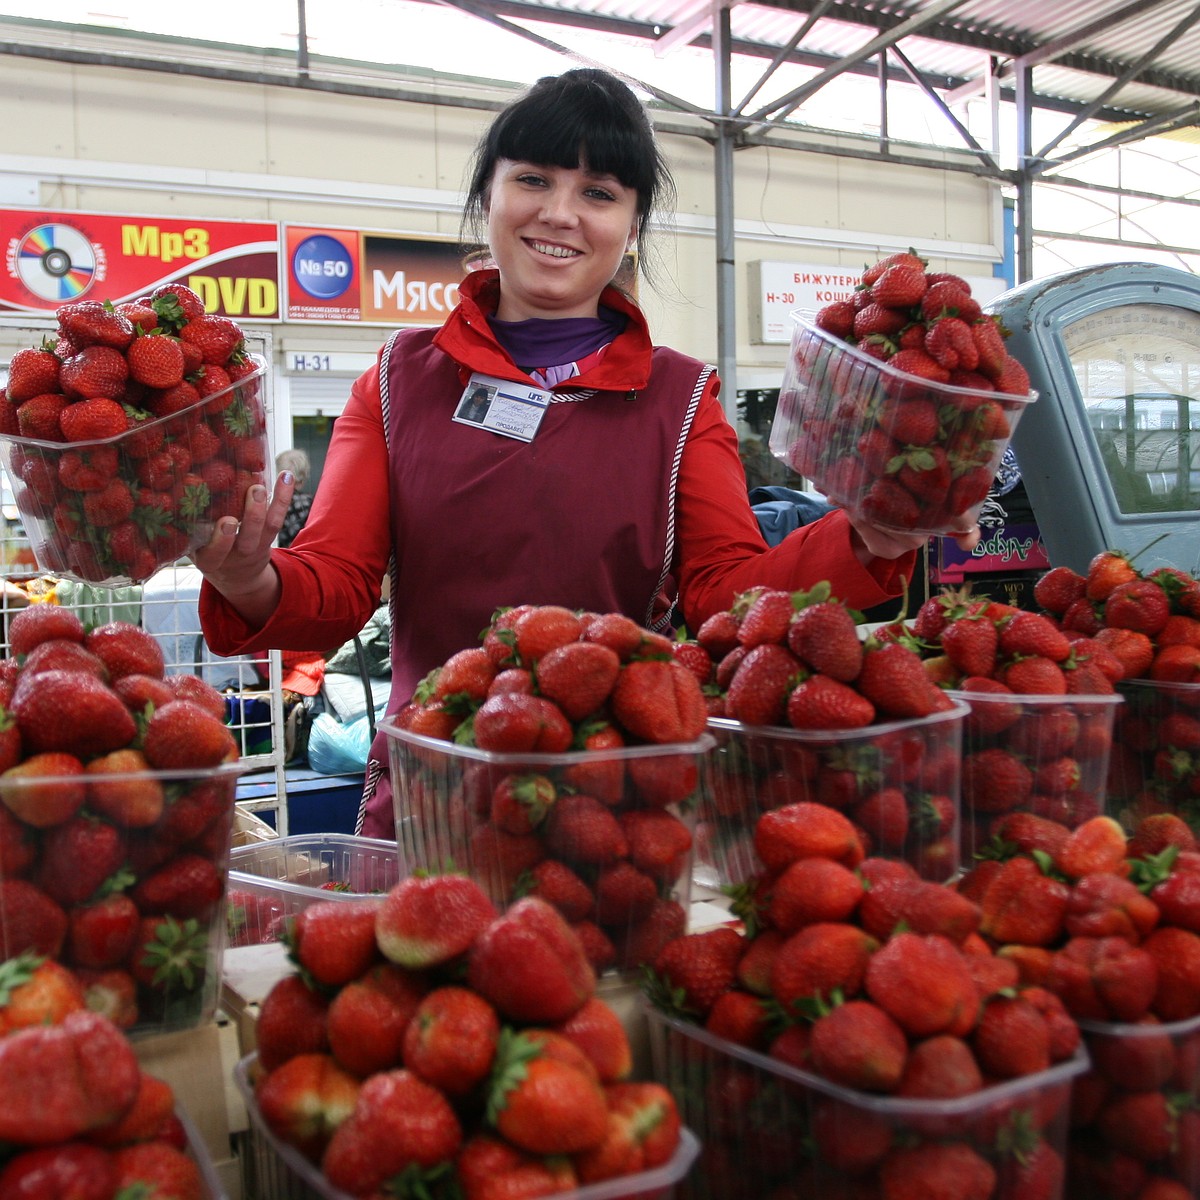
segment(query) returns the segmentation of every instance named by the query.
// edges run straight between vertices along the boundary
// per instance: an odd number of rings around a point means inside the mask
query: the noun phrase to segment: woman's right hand
[[[248,489],[240,522],[230,515],[220,518],[208,543],[192,552],[192,561],[207,581],[251,624],[263,624],[278,604],[280,589],[278,576],[271,562],[272,545],[281,527],[295,488],[295,481],[290,472],[283,472],[276,481],[274,492],[269,496],[265,485],[257,484]]]

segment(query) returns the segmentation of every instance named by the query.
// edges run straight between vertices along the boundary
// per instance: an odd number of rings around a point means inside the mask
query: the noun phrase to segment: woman
[[[600,612],[621,611],[653,629],[668,625],[677,601],[691,630],[754,584],[797,589],[827,578],[835,595],[862,609],[898,594],[922,538],[899,538],[836,511],[767,549],[749,506],[736,438],[718,400],[719,380],[705,365],[670,349],[653,347],[644,317],[633,301],[610,285],[629,249],[642,249],[652,213],[674,196],[644,108],[629,88],[604,71],[582,69],[543,79],[495,119],[476,151],[463,224],[484,227],[494,269],[473,272],[463,280],[460,303],[439,330],[400,330],[386,341],[377,364],[356,382],[335,430],[308,523],[288,550],[270,549],[295,485],[282,473],[271,498],[262,486],[250,489],[242,521],[226,518],[194,560],[205,576],[200,614],[208,643],[219,653],[340,644],[359,630],[377,606],[381,577],[390,572],[392,616],[392,714],[407,702],[422,675],[477,639],[497,607],[521,603],[558,604]],[[377,738],[368,768],[361,833],[394,837],[385,745]],[[453,420],[460,403],[479,386],[495,387],[487,429]]]

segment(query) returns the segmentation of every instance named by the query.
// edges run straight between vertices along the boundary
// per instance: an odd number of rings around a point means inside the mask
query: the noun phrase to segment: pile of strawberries
[[[748,843],[759,814],[798,801],[818,801],[851,816],[872,852],[907,858],[929,877],[948,878],[957,867],[958,725],[964,710],[927,676],[920,655],[907,643],[892,637],[860,639],[855,614],[831,595],[827,582],[806,592],[759,588],[741,595],[729,610],[712,616],[698,629],[695,642],[678,645],[676,654],[689,661],[705,684],[717,747],[712,756],[700,814],[699,859],[712,865],[722,882],[738,882],[757,868]]]
[[[428,870],[467,869],[498,903],[533,894],[554,905],[583,939],[595,968],[639,966],[667,938],[683,931],[687,918],[677,894],[688,887],[692,833],[682,814],[698,789],[707,709],[698,678],[675,658],[671,639],[646,631],[624,615],[579,613],[554,605],[524,605],[499,613],[477,646],[456,653],[424,680],[410,705],[397,715],[390,749],[398,806],[397,833],[405,862]]]
[[[277,982],[262,1003],[256,1027],[255,1120],[318,1164],[329,1184],[353,1196],[406,1195],[480,1200],[552,1194],[665,1167],[680,1150],[681,1126],[674,1099],[662,1084],[631,1081],[633,1055],[617,1014],[595,995],[595,975],[580,941],[550,904],[528,896],[501,912],[475,882],[462,875],[408,877],[378,902],[317,902],[294,917],[288,934],[298,971]]]
[[[982,915],[979,930],[1019,972],[1021,988],[1048,987],[1083,1025],[1093,1069],[1076,1084],[1073,1100],[1069,1196],[1193,1196],[1200,1185],[1200,1077],[1195,1070],[1200,1043],[1200,852],[1189,826],[1175,814],[1159,813],[1142,819],[1128,838],[1117,821],[1101,815],[1072,830],[1030,813],[1013,813],[1003,822],[996,856],[981,862],[956,885],[959,894],[978,903]]]
[[[238,515],[248,487],[264,481],[267,463],[266,418],[258,380],[266,367],[245,352],[243,331],[233,319],[206,313],[200,296],[182,284],[171,284],[130,302],[75,301],[57,308],[58,336],[14,353],[0,403],[0,437],[7,443],[7,461],[22,516],[42,569],[94,582],[143,581],[159,568],[209,540],[214,522],[224,514]]]
[[[798,324],[781,394],[771,447],[829,498],[887,528],[935,534],[969,526],[987,494],[1017,418],[1031,398],[1027,372],[1006,350],[1002,325],[982,311],[965,280],[953,274],[926,272],[926,262],[911,252],[891,255],[865,270],[853,299],[831,303],[816,313],[814,325]]]
[[[176,1111],[176,1096],[168,1083],[142,1069],[125,1034],[107,1018],[86,1008],[81,989],[69,970],[50,960],[27,953],[0,964],[0,1127],[0,1196],[57,1199],[72,1197],[91,1200],[124,1200],[136,1196],[205,1200],[211,1191],[189,1149],[188,1134]]]
[[[1117,714],[1108,782],[1109,799],[1126,813],[1127,825],[1149,812],[1176,811],[1196,822],[1196,802],[1200,792],[1200,691],[1193,686],[1200,682],[1200,582],[1192,574],[1169,566],[1142,572],[1128,554],[1109,550],[1096,555],[1083,576],[1068,567],[1054,567],[1035,584],[1035,599],[1071,636],[1089,636],[1122,664],[1118,689],[1126,700]]]
[[[9,622],[10,657],[0,661],[0,958],[31,952],[64,964],[87,1007],[103,1013],[122,1028],[142,1031],[193,1026],[215,1008],[227,859],[235,797],[238,751],[220,694],[195,675],[164,675],[164,655],[155,639],[135,625],[116,621],[87,629],[74,612],[47,602],[17,612]]]
[[[734,908],[746,932],[727,926],[684,935],[660,950],[647,981],[648,996],[673,1019],[665,1023],[668,1082],[703,1143],[702,1195],[728,1200],[763,1196],[994,1197],[1056,1196],[1065,1170],[1060,1154],[1070,1096],[1070,1077],[1081,1066],[1079,1029],[1062,997],[1044,980],[1026,979],[995,922],[1007,911],[999,893],[982,898],[921,877],[906,863],[867,854],[859,832],[844,813],[803,801],[764,813],[753,830],[760,871],[742,887]],[[693,1034],[694,1025],[721,1040],[711,1049]],[[1064,830],[1064,852],[1086,838]]]

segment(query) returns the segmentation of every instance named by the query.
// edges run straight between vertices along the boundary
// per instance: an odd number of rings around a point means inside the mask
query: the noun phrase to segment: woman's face
[[[519,320],[531,317],[565,318],[597,315],[600,292],[615,276],[623,255],[637,233],[637,194],[610,176],[590,172],[585,168],[552,167],[501,159],[493,174],[486,208],[490,249],[501,274],[501,297],[497,315],[502,320]]]

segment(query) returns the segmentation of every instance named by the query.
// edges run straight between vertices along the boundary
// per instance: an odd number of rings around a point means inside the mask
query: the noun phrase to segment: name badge
[[[550,392],[531,386],[474,373],[464,391],[453,417],[454,421],[486,429],[492,432],[526,442],[533,440],[550,400]]]

